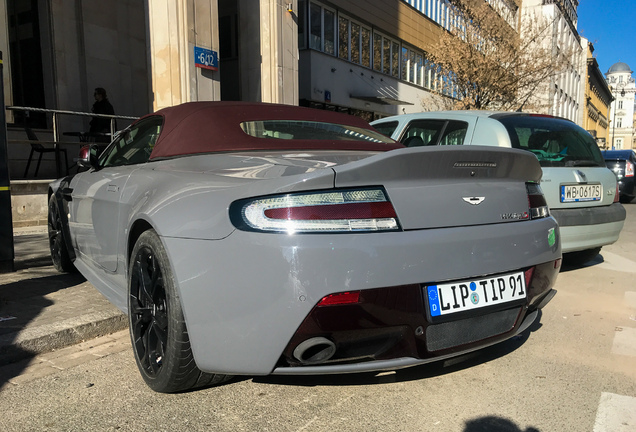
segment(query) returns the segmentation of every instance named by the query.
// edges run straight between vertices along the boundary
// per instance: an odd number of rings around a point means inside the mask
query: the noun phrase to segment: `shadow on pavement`
[[[533,427],[529,427],[523,430],[510,420],[501,417],[491,416],[485,416],[487,417],[482,417],[472,420],[466,421],[466,426],[463,432],[539,432],[539,430]]]
[[[24,368],[28,365],[28,361],[15,362],[33,357],[35,353],[25,349],[20,344],[20,338],[24,337],[25,330],[48,308],[55,303],[47,296],[58,291],[83,283],[85,279],[79,274],[60,274],[52,266],[48,248],[48,237],[46,233],[16,236],[14,240],[15,260],[15,272],[0,275],[0,367],[11,363],[11,368],[4,367],[4,373],[0,373],[0,388],[10,379],[20,374]],[[7,374],[6,370],[12,371]]]
[[[45,233],[34,234],[14,236],[14,247],[15,257],[14,262],[16,271],[24,270],[30,268],[48,266],[52,265],[48,243],[48,235]]]
[[[564,259],[560,272],[564,273],[577,270],[583,268],[587,267],[591,267],[604,263],[604,258],[601,252],[597,256],[582,264],[571,263]]]

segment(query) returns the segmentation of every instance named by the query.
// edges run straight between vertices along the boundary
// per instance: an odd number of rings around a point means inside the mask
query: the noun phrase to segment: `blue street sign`
[[[217,52],[204,48],[195,46],[194,48],[195,66],[198,67],[216,71],[218,68],[218,56]]]

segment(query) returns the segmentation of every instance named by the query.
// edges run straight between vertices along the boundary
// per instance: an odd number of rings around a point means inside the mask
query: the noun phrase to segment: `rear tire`
[[[168,393],[183,391],[227,381],[231,376],[205,373],[199,370],[194,360],[182,309],[167,254],[159,237],[154,230],[148,230],[141,234],[133,249],[130,261],[128,280],[128,310],[129,326],[133,350],[137,365],[144,380],[150,388],[157,392]]]
[[[580,266],[588,262],[593,259],[600,253],[601,247],[595,248],[563,254],[563,262],[565,265]]]
[[[75,272],[76,269],[70,257],[65,239],[62,231],[63,229],[60,212],[54,195],[52,195],[49,200],[48,207],[48,231],[49,245],[52,262],[57,271],[62,272]]]

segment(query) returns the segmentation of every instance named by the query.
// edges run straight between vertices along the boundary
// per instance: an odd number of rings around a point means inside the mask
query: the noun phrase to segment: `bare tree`
[[[443,86],[444,93],[455,98],[454,109],[543,110],[550,101],[535,97],[552,79],[566,69],[572,56],[572,52],[556,52],[552,44],[553,22],[533,16],[526,16],[521,21],[518,31],[509,24],[484,0],[450,0],[452,15],[449,31],[444,31],[431,55],[431,59],[438,67],[437,73]]]

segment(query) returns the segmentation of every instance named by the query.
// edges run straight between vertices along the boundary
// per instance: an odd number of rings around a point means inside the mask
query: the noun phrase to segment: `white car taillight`
[[[526,183],[526,187],[528,198],[529,207],[531,219],[544,218],[549,216],[549,209],[541,188],[539,184],[535,183]]]
[[[626,160],[625,167],[625,177],[633,177],[634,175],[634,171],[635,171],[633,162],[627,161]]]
[[[233,204],[230,210],[233,222],[238,228],[256,231],[294,233],[382,231],[400,230],[396,214],[383,189],[373,189],[339,190],[272,196],[243,201]]]

